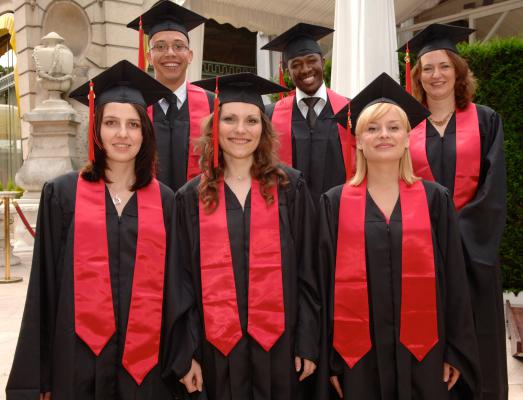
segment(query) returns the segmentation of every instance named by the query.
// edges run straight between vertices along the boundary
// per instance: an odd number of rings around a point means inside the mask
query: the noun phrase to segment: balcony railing
[[[237,73],[250,72],[256,74],[256,67],[243,65],[234,64],[230,64],[208,61],[204,60],[202,64],[202,77],[205,78],[213,77],[219,75],[219,76]]]
[[[14,73],[12,72],[4,76],[0,77],[0,93],[5,91],[14,86]]]

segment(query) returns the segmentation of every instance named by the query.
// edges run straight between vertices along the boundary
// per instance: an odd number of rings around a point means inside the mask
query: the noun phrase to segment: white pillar
[[[399,81],[399,71],[396,50],[397,46],[394,7],[394,0],[336,0],[335,11],[333,54],[333,66],[331,76],[331,87],[338,92],[346,96],[353,97],[382,72],[386,72],[395,79]]]
[[[203,53],[204,39],[205,25],[203,24],[189,32],[190,46],[193,53],[193,58],[191,63],[188,68],[187,78],[190,82],[200,80],[202,75]]]
[[[260,50],[263,46],[269,42],[269,37],[262,32],[257,32],[256,50],[257,74],[262,77],[268,79],[272,79],[271,68],[270,55],[270,51],[264,50]]]

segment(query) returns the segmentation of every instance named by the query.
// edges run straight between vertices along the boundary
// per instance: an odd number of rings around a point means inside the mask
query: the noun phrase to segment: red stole
[[[481,147],[479,125],[477,111],[476,107],[474,103],[470,103],[464,110],[456,110],[456,168],[453,200],[458,211],[466,205],[475,195],[479,179],[480,169]],[[412,157],[413,167],[416,174],[426,180],[435,181],[430,169],[426,152],[426,126],[427,122],[425,119],[411,131],[410,142],[410,152]]]
[[[402,277],[400,341],[420,362],[438,341],[437,322],[435,269],[430,217],[424,185],[419,181],[409,186],[400,180],[400,200],[402,215]],[[334,308],[334,330],[333,345],[351,369],[371,348],[365,244],[366,181],[358,186],[351,186],[347,184],[343,187],[340,204],[335,279]]]
[[[259,182],[252,178],[251,189],[251,207],[248,302],[248,333],[268,352],[285,330],[281,260],[281,247],[279,221],[278,190],[273,188],[274,202],[271,206],[267,206],[261,194]],[[234,276],[227,223],[224,183],[221,179],[218,189],[218,207],[213,213],[207,213],[200,200],[199,210],[200,232],[200,255],[203,309],[206,338],[210,343],[227,356],[241,338],[242,334],[237,303]]]
[[[272,123],[276,131],[279,135],[280,144],[279,155],[280,161],[285,164],[292,166],[292,118],[293,106],[295,98],[295,94],[286,97],[276,103],[272,118]],[[351,165],[355,165],[355,161],[348,158],[354,158],[356,153],[355,148],[355,141],[352,135],[342,125],[338,123],[338,132],[345,165],[350,161],[352,161]],[[349,100],[328,88],[327,91],[328,100],[332,107],[334,116],[347,104]],[[348,147],[349,143],[353,151],[349,151]]]
[[[141,384],[146,375],[158,362],[158,357],[162,316],[164,273],[166,248],[166,237],[159,184],[154,178],[148,186],[137,191],[138,215],[138,234],[131,301],[122,364],[137,383]],[[115,321],[110,278],[106,223],[105,192],[105,185],[103,181],[89,182],[79,176],[77,186],[74,229],[74,276],[75,332],[88,346],[98,356],[115,332]]]
[[[210,115],[210,108],[208,98],[205,90],[188,82],[187,83],[187,98],[189,110],[190,127],[189,136],[189,149],[187,171],[187,181],[193,178],[201,173],[199,162],[200,155],[195,148],[195,144],[201,135],[202,122],[204,118]],[[151,121],[154,122],[153,106],[148,106],[147,112]]]

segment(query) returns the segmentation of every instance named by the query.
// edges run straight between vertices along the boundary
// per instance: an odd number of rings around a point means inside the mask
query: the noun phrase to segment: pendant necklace
[[[111,198],[113,202],[114,205],[116,206],[120,205],[122,201],[120,197],[119,198],[118,194],[113,195],[115,196],[111,196]]]

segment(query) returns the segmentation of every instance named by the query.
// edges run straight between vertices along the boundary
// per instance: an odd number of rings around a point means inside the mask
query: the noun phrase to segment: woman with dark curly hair
[[[200,328],[203,333],[200,350],[195,357],[201,362],[206,396],[212,400],[276,399],[287,400],[298,398],[299,382],[314,372],[318,355],[320,320],[320,298],[317,287],[318,281],[312,257],[314,220],[312,201],[303,178],[298,171],[280,165],[276,155],[277,137],[265,113],[261,95],[286,90],[280,86],[252,74],[238,74],[221,77],[218,81],[219,106],[214,108],[216,113],[205,127],[200,143],[202,175],[187,183],[176,193],[177,223],[180,248],[178,252],[181,264],[192,278],[202,319]],[[206,89],[214,90],[216,81],[212,79],[193,83]]]
[[[505,327],[503,313],[501,278],[498,257],[498,250],[504,228],[506,216],[506,183],[502,123],[499,115],[489,107],[472,103],[476,87],[476,81],[465,60],[459,56],[455,43],[466,39],[473,30],[449,25],[432,24],[407,42],[410,49],[419,58],[412,72],[412,87],[414,96],[431,111],[431,115],[411,132],[410,146],[415,173],[427,180],[435,181],[446,187],[452,195],[458,214],[458,220],[467,266],[476,330],[480,352],[483,398],[487,400],[506,399],[508,394],[505,340]]]
[[[146,106],[171,92],[128,61],[121,61],[72,92],[70,96],[90,107],[89,162],[80,172],[72,172],[58,177],[46,183],[42,190],[28,294],[17,348],[6,391],[8,400],[28,399],[61,400],[141,399],[146,400],[173,399],[173,389],[163,380],[172,372],[180,373],[171,381],[179,386],[178,379],[191,371],[191,358],[184,358],[185,363],[159,360],[160,349],[172,341],[189,353],[192,343],[187,321],[195,311],[181,287],[175,286],[180,280],[174,267],[174,193],[154,178],[156,163],[156,142],[153,128],[146,111]],[[178,336],[166,338],[161,331],[174,325]]]

